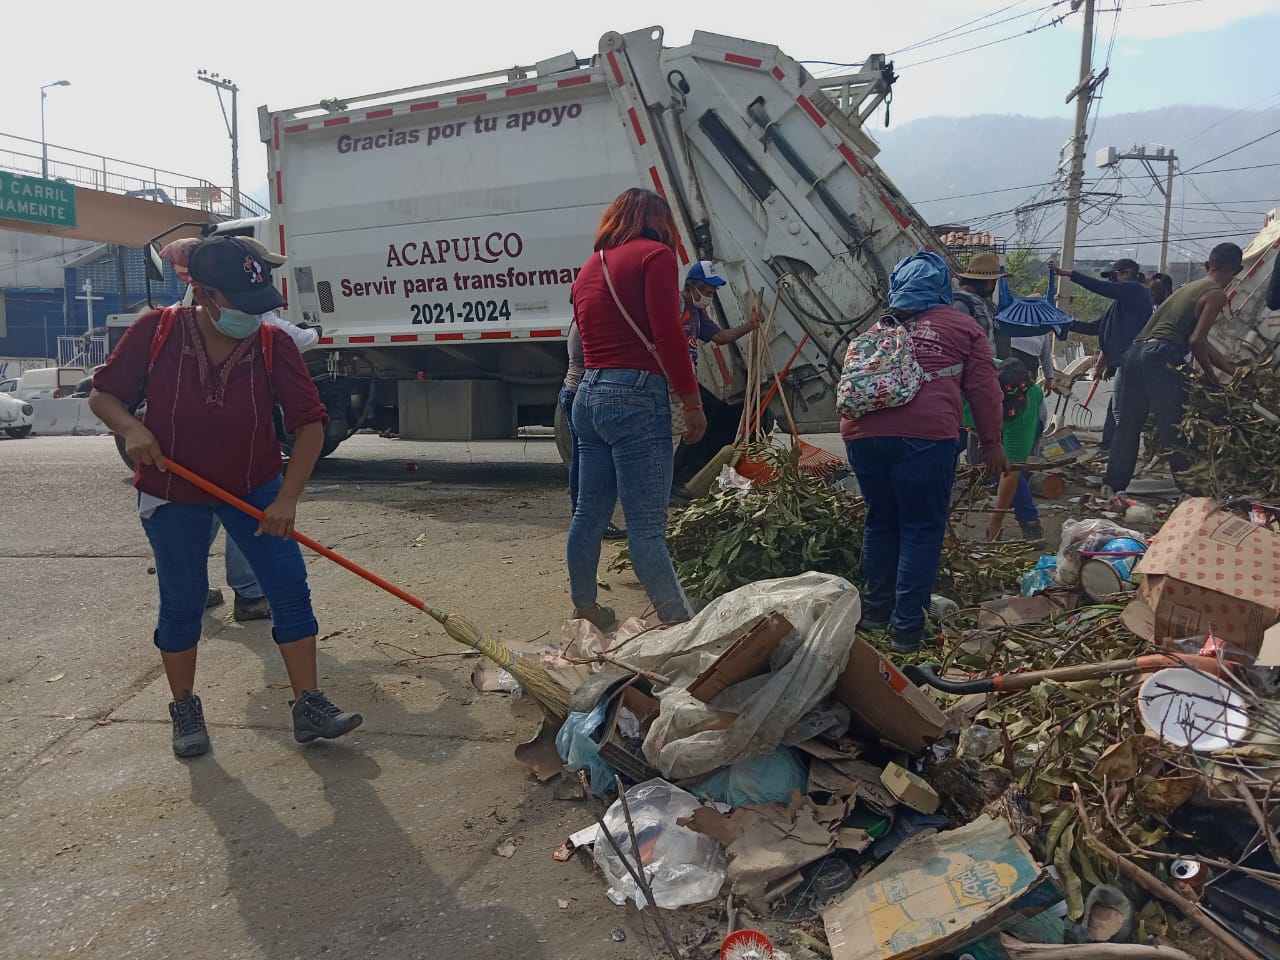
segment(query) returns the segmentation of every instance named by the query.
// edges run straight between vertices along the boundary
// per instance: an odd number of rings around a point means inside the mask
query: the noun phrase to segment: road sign
[[[65,227],[76,227],[75,187],[71,184],[0,171],[0,218]]]

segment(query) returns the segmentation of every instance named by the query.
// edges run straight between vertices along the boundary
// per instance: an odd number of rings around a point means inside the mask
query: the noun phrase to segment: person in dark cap
[[[1231,242],[1214,246],[1205,265],[1206,277],[1183,286],[1157,309],[1124,356],[1121,383],[1124,390],[1119,402],[1120,416],[1113,449],[1104,478],[1102,493],[1106,497],[1123,494],[1135,470],[1142,431],[1149,415],[1153,415],[1161,445],[1173,450],[1168,461],[1176,483],[1182,486],[1178,475],[1190,465],[1177,430],[1184,412],[1186,391],[1182,361],[1190,351],[1204,378],[1211,386],[1219,386],[1216,370],[1233,373],[1236,365],[1220,353],[1209,340],[1209,333],[1228,303],[1225,289],[1242,268],[1242,249]]]
[[[1140,267],[1133,259],[1121,258],[1098,279],[1083,273],[1054,266],[1054,271],[1082,288],[1098,294],[1112,301],[1102,316],[1096,322],[1074,321],[1071,326],[1072,332],[1098,337],[1100,354],[1094,373],[1095,378],[1110,379],[1120,374],[1122,357],[1152,315],[1153,307],[1151,292],[1139,279]],[[1120,385],[1117,379],[1108,405],[1100,448],[1109,452],[1120,413],[1117,399],[1120,395]]]
[[[154,554],[160,598],[158,623],[153,634],[173,697],[169,706],[175,756],[195,758],[211,748],[200,698],[194,693],[197,650],[208,587],[207,553],[214,514],[251,563],[269,602],[274,636],[293,689],[292,718],[297,742],[340,737],[360,725],[362,717],[334,706],[318,687],[315,621],[303,558],[292,534],[296,507],[321,450],[327,413],[299,351],[286,332],[260,319],[285,303],[272,283],[271,266],[252,245],[231,236],[204,240],[190,251],[188,266],[195,305],[154,310],[135,321],[95,377],[90,409],[122,439],[135,468],[139,513]],[[265,512],[260,522],[210,496],[165,469],[166,456]],[[275,402],[283,406],[286,429],[296,437],[285,473],[271,415]],[[142,422],[130,412],[145,389],[148,404]]]

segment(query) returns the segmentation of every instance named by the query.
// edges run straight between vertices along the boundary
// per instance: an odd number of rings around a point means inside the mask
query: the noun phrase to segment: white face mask
[[[700,309],[709,306],[710,300],[703,297],[697,292],[695,291],[690,294],[690,301],[691,305]]]

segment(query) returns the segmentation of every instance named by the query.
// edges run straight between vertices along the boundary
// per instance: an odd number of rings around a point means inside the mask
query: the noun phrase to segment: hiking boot
[[[350,732],[362,724],[363,718],[360,714],[347,712],[332,704],[324,693],[318,689],[304,692],[299,700],[291,701],[295,740],[299,743],[308,743],[318,738],[335,739]]]
[[[606,526],[602,538],[605,541],[621,541],[627,539],[627,532],[619,528],[610,521]]]
[[[1045,540],[1042,524],[1038,521],[1019,521],[1019,525],[1023,539],[1039,544],[1043,544]]]
[[[209,588],[207,595],[205,609],[212,608],[221,605],[224,601],[224,597],[220,588]]]
[[[690,504],[693,499],[693,494],[683,485],[675,485],[669,496],[669,507],[673,509],[682,509]]]
[[[251,598],[243,597],[237,593],[235,597],[233,611],[233,619],[238,622],[270,619],[271,615],[268,602],[265,597]]]
[[[597,604],[594,608],[588,610],[575,613],[575,618],[585,620],[604,632],[608,632],[617,626],[616,612],[611,608]]]
[[[179,758],[188,758],[200,756],[208,752],[211,747],[203,715],[202,702],[198,696],[188,693],[185,698],[172,701],[169,706],[169,710],[172,722],[172,745],[175,756]]]
[[[864,615],[857,626],[857,631],[866,633],[873,632],[882,632],[889,629],[889,622],[886,620],[880,620],[873,617]]]
[[[911,654],[919,651],[923,645],[924,637],[924,629],[901,633],[895,630],[892,636],[890,647],[892,652],[902,654]]]

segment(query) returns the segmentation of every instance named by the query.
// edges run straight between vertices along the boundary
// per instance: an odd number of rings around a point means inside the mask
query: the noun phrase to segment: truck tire
[[[572,437],[568,417],[557,402],[554,423],[555,439],[558,451],[563,463],[568,466],[572,458]]]
[[[29,424],[21,427],[11,428],[6,428],[5,432],[10,437],[16,439],[24,438],[30,435],[33,429],[32,425]]]

